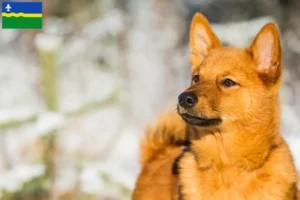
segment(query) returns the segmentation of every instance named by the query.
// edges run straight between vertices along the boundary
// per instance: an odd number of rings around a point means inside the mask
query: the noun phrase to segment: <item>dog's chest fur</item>
[[[192,152],[185,152],[184,156],[180,159],[179,188],[179,200],[205,200],[210,199],[235,200],[255,200],[259,199],[270,200],[294,200],[296,193],[296,173],[294,168],[289,166],[291,159],[290,159],[288,150],[284,147],[275,150],[267,161],[260,169],[248,171],[242,168],[236,167],[225,167],[212,165],[205,168],[199,167],[199,161]]]
[[[249,184],[252,174],[250,173],[240,172],[235,174],[231,171],[227,170],[216,170],[212,168],[202,169],[200,170],[193,154],[187,152],[180,162],[185,167],[181,169],[179,177],[180,181],[180,190],[179,192],[182,200],[199,199],[197,200],[216,199],[228,200],[235,199],[245,199],[242,191],[244,186],[245,188],[247,181]],[[224,194],[228,194],[225,197]]]

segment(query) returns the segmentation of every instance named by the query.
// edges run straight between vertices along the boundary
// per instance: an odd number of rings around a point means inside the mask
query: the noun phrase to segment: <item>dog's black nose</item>
[[[194,93],[190,92],[185,92],[181,94],[180,94],[178,98],[179,105],[184,108],[190,108],[194,106],[197,102],[198,101],[197,97]]]

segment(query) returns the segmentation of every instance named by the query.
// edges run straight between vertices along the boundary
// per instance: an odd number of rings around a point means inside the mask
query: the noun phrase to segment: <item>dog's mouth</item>
[[[203,118],[186,113],[179,113],[185,122],[189,124],[189,125],[198,126],[211,126],[220,124],[222,121],[221,119],[217,118]]]

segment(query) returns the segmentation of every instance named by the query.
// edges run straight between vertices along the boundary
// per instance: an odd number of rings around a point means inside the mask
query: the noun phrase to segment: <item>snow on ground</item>
[[[139,135],[144,132],[143,131],[135,128],[133,127],[129,127],[131,128],[125,128],[120,135],[120,137],[115,145],[115,148],[108,154],[106,162],[109,163],[114,163],[115,166],[117,166],[123,170],[119,170],[127,173],[130,177],[128,175],[128,179],[126,182],[126,179],[121,176],[120,177],[114,176],[115,179],[120,179],[120,182],[124,183],[127,187],[132,189],[134,185],[135,181],[135,177],[137,176],[140,169],[139,166]]]
[[[84,166],[92,160],[101,161],[102,171],[113,163],[104,163],[104,159],[109,152],[108,147],[114,142],[114,137],[118,138],[121,133],[121,121],[126,122],[121,113],[122,109],[118,106],[99,109],[66,119],[62,113],[71,113],[75,112],[88,105],[92,105],[108,99],[117,94],[120,86],[119,78],[108,69],[103,70],[96,61],[97,57],[91,57],[88,52],[93,51],[90,47],[99,49],[100,44],[92,40],[79,40],[82,36],[72,38],[62,45],[61,39],[50,34],[48,35],[38,35],[35,41],[38,48],[48,51],[57,49],[61,46],[61,55],[58,61],[59,108],[61,113],[46,112],[43,104],[40,72],[40,67],[30,58],[21,56],[17,57],[12,49],[8,50],[0,56],[0,94],[6,98],[0,98],[0,125],[7,124],[13,121],[25,121],[36,116],[37,120],[19,127],[11,127],[1,134],[0,155],[1,160],[0,171],[1,175],[0,188],[17,189],[22,182],[13,177],[22,172],[14,167],[27,166],[40,160],[44,149],[41,136],[57,130],[57,143],[60,154],[57,159],[57,173],[59,190],[66,191],[72,188],[79,176],[85,177],[85,173],[101,182],[101,172],[97,175],[91,166],[84,167],[82,175],[77,169],[78,166]],[[120,183],[131,186],[134,178],[131,174],[124,171],[119,171]],[[117,14],[113,22],[113,26],[109,26],[110,33],[114,34],[122,22]],[[82,187],[88,191],[92,184],[88,178],[82,178]],[[115,55],[116,46],[106,51],[107,48],[100,48],[102,52],[108,52]],[[1,44],[7,36],[1,33]],[[12,179],[5,186],[4,179]],[[31,179],[28,167],[28,176],[23,179]],[[91,36],[96,40],[98,33]],[[108,187],[100,191],[109,191]],[[18,32],[11,36],[18,37]],[[119,170],[118,166],[115,162],[115,168]],[[114,143],[110,149],[114,150]],[[131,159],[131,155],[127,155],[129,160]]]
[[[8,192],[12,192],[21,189],[23,183],[34,178],[44,174],[45,170],[45,169],[44,165],[38,164],[27,164],[25,165],[18,165],[13,168],[5,173],[2,173],[0,177],[0,191],[3,189],[7,190]]]
[[[74,186],[75,182],[79,179],[83,192],[107,196],[111,196],[119,192],[113,191],[118,189],[118,185],[129,189],[133,189],[135,183],[135,179],[139,170],[137,154],[138,152],[138,137],[139,131],[132,127],[128,127],[126,120],[122,114],[121,109],[117,106],[113,106],[91,112],[79,117],[73,117],[67,120],[64,128],[58,135],[57,142],[59,150],[58,167],[58,174],[63,174],[66,172],[67,179],[63,176],[58,176],[59,191],[69,190]],[[114,185],[110,187],[101,176],[107,176]],[[78,166],[82,173],[78,175]]]
[[[136,178],[138,174],[139,169],[137,151],[138,153],[138,145],[137,130],[133,128],[129,128],[122,131],[121,136],[115,144],[115,146],[112,150],[112,152],[108,152],[107,159],[99,162],[92,162],[84,165],[83,172],[81,176],[81,181],[83,185],[83,190],[90,193],[95,194],[100,194],[110,196],[111,191],[107,190],[107,185],[104,180],[99,180],[99,176],[106,176],[113,184],[117,186],[119,185],[128,189],[131,190],[134,188]]]
[[[12,122],[20,122],[29,120],[38,116],[41,112],[41,110],[39,110],[35,107],[13,107],[15,108],[5,109],[1,109],[0,112],[0,126],[3,125],[5,125]]]
[[[107,144],[111,141],[116,134],[119,134],[119,130],[121,121],[121,111],[116,107],[110,107],[102,109],[96,110],[81,116],[75,117],[67,120],[63,129],[58,135],[57,142],[59,149],[67,155],[75,158],[96,157],[106,151],[105,146]]]
[[[59,129],[64,122],[63,128],[57,132],[58,160],[57,167],[58,187],[59,191],[63,192],[71,189],[75,184],[79,176],[83,192],[106,194],[106,196],[111,196],[107,185],[103,183],[101,176],[103,174],[107,175],[115,185],[120,185],[129,189],[133,189],[138,170],[138,160],[137,156],[138,148],[138,130],[131,128],[122,127],[125,120],[122,115],[121,109],[117,106],[112,106],[90,112],[81,116],[73,117],[65,119],[60,115],[52,113],[46,113],[40,116],[36,123],[32,123],[22,127],[5,131],[5,148],[10,165],[15,166],[27,165],[31,162],[34,162],[41,157],[42,147],[40,144],[40,136],[44,133],[48,133]],[[11,176],[15,171],[10,169],[7,176]],[[78,175],[77,167],[82,168],[82,173]]]
[[[116,77],[111,73],[98,70],[91,67],[85,66],[84,70],[86,75],[84,78],[81,74],[70,74],[69,79],[61,79],[62,83],[61,82],[60,97],[61,95],[60,102],[60,110],[65,113],[73,112],[81,108],[85,105],[97,102],[103,101],[118,91],[119,85],[120,83]]]
[[[6,109],[12,108],[15,110],[20,108],[24,108],[27,110],[30,108],[34,108],[35,111],[41,107],[39,97],[36,91],[37,77],[37,71],[36,67],[33,63],[26,59],[17,59],[15,54],[5,52],[7,53],[1,53],[0,58],[0,93],[2,98],[0,98],[0,109]],[[6,115],[1,115],[2,118],[9,115],[7,112]]]
[[[61,129],[64,125],[64,121],[65,119],[63,115],[58,113],[52,112],[43,112],[38,118],[36,122],[35,132],[38,134],[43,135],[45,135]]]

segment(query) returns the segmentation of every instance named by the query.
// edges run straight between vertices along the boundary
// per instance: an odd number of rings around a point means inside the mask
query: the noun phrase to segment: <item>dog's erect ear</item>
[[[281,76],[281,51],[279,34],[275,25],[271,23],[264,26],[257,35],[248,50],[249,50],[255,62],[257,67],[257,71],[259,75],[266,84],[275,83]]]
[[[190,58],[192,66],[196,66],[200,65],[210,49],[222,46],[220,41],[213,31],[209,24],[208,20],[201,14],[200,13],[196,13],[193,18],[190,31],[190,49],[192,54]]]

